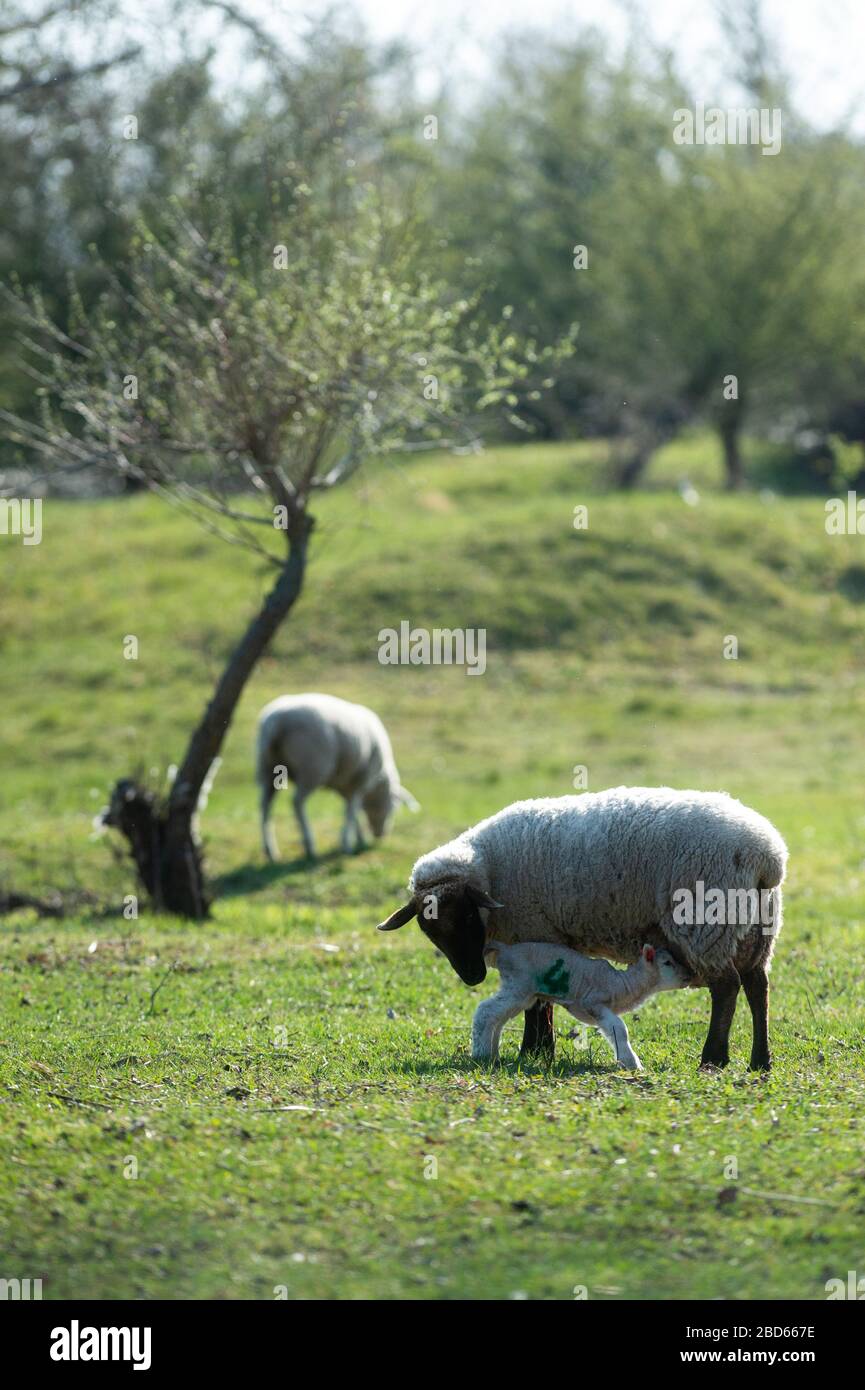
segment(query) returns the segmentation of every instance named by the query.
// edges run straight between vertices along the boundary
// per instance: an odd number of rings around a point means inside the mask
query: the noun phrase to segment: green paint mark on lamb
[[[563,959],[559,958],[550,966],[546,972],[535,977],[535,982],[540,992],[555,996],[565,996],[568,991],[570,976],[569,971],[565,969]]]

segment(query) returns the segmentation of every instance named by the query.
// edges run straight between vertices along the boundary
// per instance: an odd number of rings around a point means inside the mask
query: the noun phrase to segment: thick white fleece
[[[488,914],[488,934],[502,941],[551,941],[629,964],[637,960],[648,930],[656,926],[698,974],[720,970],[734,958],[738,940],[749,928],[749,923],[687,925],[675,922],[673,892],[684,887],[696,895],[698,880],[705,888],[774,890],[773,936],[781,926],[781,891],[788,854],[783,840],[769,820],[723,793],[621,787],[600,793],[517,802],[416,861],[408,887],[418,897],[435,891],[436,885],[462,879],[481,889],[503,905]]]
[[[259,718],[257,749],[258,776],[262,785],[272,779],[274,765],[284,764],[299,790],[310,792],[319,787],[327,787],[347,797],[370,789],[384,778],[395,796],[399,791],[400,783],[389,737],[381,719],[368,708],[326,694],[307,693],[277,698],[264,707]]]

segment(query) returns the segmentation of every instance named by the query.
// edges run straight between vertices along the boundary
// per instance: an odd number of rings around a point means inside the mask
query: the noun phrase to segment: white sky
[[[401,38],[418,53],[423,95],[435,95],[445,77],[455,98],[470,97],[491,70],[498,40],[509,29],[532,28],[565,39],[592,25],[620,46],[629,30],[629,12],[639,14],[655,42],[671,49],[695,96],[708,104],[732,104],[738,95],[720,84],[721,31],[716,17],[723,0],[551,0],[349,0],[343,7],[360,15],[371,37],[380,41]],[[778,39],[787,73],[792,77],[796,102],[813,122],[825,128],[852,116],[854,128],[865,135],[865,0],[763,0],[763,10],[769,34]],[[214,38],[219,52],[216,73],[228,87],[241,80],[243,44],[238,31],[213,12],[204,15],[196,5],[179,7],[189,35]],[[329,0],[232,0],[239,10],[248,12],[290,46],[292,33],[303,28],[304,18],[322,14],[333,8]],[[124,29],[127,39],[141,36],[152,55],[154,46],[168,56],[178,25],[165,17],[166,0],[130,0]]]
[[[446,0],[357,0],[356,6],[372,34],[379,38],[408,37],[436,68],[441,60],[449,70],[465,71],[467,81],[488,71],[492,40],[509,27],[534,27],[564,35],[585,24],[594,25],[620,43],[627,33],[629,4],[610,0]],[[797,97],[819,124],[834,124],[854,109],[865,110],[865,0],[763,0],[768,32],[779,39],[786,68],[793,77]],[[676,52],[686,74],[705,76],[709,89],[716,83],[720,32],[716,18],[720,0],[649,0],[645,5],[635,4],[655,40]],[[272,9],[274,0],[248,0]],[[715,91],[706,90],[707,102],[714,100]]]

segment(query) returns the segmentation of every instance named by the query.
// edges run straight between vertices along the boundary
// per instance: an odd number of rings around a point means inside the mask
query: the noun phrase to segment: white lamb
[[[508,945],[493,939],[484,946],[484,959],[502,973],[499,992],[481,1002],[474,1015],[472,1029],[472,1056],[477,1060],[497,1061],[501,1031],[505,1023],[540,1000],[565,1007],[578,1021],[599,1028],[612,1048],[619,1064],[629,1070],[642,1070],[642,1064],[631,1046],[626,1026],[619,1015],[633,1010],[657,992],[682,988],[690,982],[690,972],[667,951],[645,944],[637,963],[619,971],[606,961],[589,958],[569,949],[544,943],[525,942]]]
[[[482,952],[487,934],[505,942],[545,941],[628,964],[636,962],[645,941],[669,948],[712,993],[712,1017],[702,1059],[703,1065],[726,1066],[729,1034],[740,984],[745,989],[753,1019],[752,1067],[768,1069],[768,970],[776,936],[781,928],[781,887],[788,857],[783,839],[767,819],[723,793],[622,787],[596,794],[517,802],[416,861],[409,881],[410,900],[379,925],[391,931],[414,918],[467,984],[479,984],[487,973]],[[698,907],[695,915],[682,911],[682,894]],[[726,905],[719,921],[716,899],[719,895]],[[550,1047],[553,1034],[548,1026],[543,1044]],[[709,900],[713,908],[703,916],[700,909]]]
[[[368,708],[326,694],[312,693],[279,697],[264,707],[259,717],[256,751],[256,773],[260,791],[261,828],[264,853],[272,863],[279,856],[270,820],[271,803],[276,790],[290,781],[294,783],[293,803],[307,857],[314,858],[315,845],[303,802],[319,787],[330,788],[345,797],[346,809],[340,848],[346,853],[365,844],[357,815],[362,807],[374,836],[379,839],[387,830],[395,807],[401,803],[416,811],[420,806],[400,782],[388,734],[378,716]]]

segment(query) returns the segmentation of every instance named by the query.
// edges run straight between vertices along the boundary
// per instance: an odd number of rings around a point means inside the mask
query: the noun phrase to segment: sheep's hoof
[[[749,1070],[758,1072],[763,1074],[767,1074],[771,1071],[772,1065],[771,1055],[765,1054],[756,1055],[752,1054],[749,1064]]]

